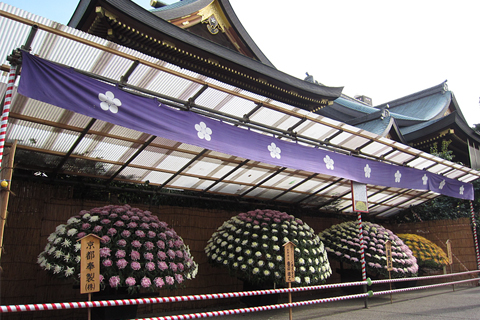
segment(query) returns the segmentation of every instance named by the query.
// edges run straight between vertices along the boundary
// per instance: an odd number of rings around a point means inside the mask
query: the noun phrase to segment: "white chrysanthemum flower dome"
[[[321,241],[311,228],[302,221],[286,213],[273,210],[258,210],[241,213],[224,222],[211,237],[207,244],[205,251],[211,263],[227,268],[240,279],[254,283],[270,283],[285,284],[285,271],[284,250],[283,245],[290,240],[295,246],[296,283],[300,285],[312,285],[324,282],[332,273],[326,252]],[[215,258],[225,250],[230,258],[225,262],[219,263]],[[224,246],[220,245],[224,241],[228,243]],[[242,261],[247,263],[234,263]]]

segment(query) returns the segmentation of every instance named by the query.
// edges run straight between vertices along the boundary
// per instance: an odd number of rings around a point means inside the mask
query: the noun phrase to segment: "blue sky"
[[[436,85],[446,80],[470,125],[480,122],[479,98],[480,94],[480,20],[478,16],[480,1],[419,0],[405,0],[398,2],[379,0],[344,0],[340,1],[286,0],[230,0],[233,8],[247,31],[263,52],[279,70],[303,79],[306,72],[314,76],[316,80],[328,86],[343,86],[345,95],[369,95],[375,106]],[[61,23],[67,24],[77,5],[78,0],[0,0],[14,6]],[[150,10],[149,0],[135,0],[134,2]]]

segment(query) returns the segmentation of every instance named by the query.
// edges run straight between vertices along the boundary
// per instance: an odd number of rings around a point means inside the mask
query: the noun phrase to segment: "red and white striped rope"
[[[477,269],[480,269],[480,255],[478,242],[477,231],[477,226],[476,221],[475,214],[472,201],[470,200],[471,217],[473,228],[474,240],[476,253],[477,263]]]
[[[117,306],[141,304],[147,304],[162,303],[206,300],[228,298],[234,298],[270,294],[307,291],[312,290],[316,290],[336,288],[351,286],[357,286],[366,284],[365,280],[357,282],[353,282],[314,286],[275,289],[267,290],[249,291],[226,293],[196,295],[184,296],[160,297],[135,299],[111,300],[76,302],[52,303],[40,304],[12,305],[0,306],[0,313],[48,310],[71,309],[96,307]]]
[[[37,311],[84,308],[118,306],[141,304],[148,304],[192,301],[216,299],[229,298],[234,298],[270,294],[307,291],[336,288],[351,286],[358,286],[367,284],[366,280],[365,281],[352,282],[314,286],[274,289],[268,290],[249,291],[226,293],[208,294],[184,296],[161,297],[134,299],[110,300],[75,302],[52,303],[40,304],[12,305],[0,306],[0,313],[20,312],[29,311]],[[395,279],[389,280],[379,280],[371,281],[372,284],[411,280],[418,280],[458,276],[476,273],[480,273],[480,270],[452,274],[423,277]],[[463,281],[478,281],[478,279],[469,279]],[[364,297],[363,294],[357,297]]]
[[[360,248],[361,265],[362,269],[362,280],[366,282],[367,277],[366,276],[366,269],[365,250],[365,246],[363,234],[362,220],[360,211],[357,214],[358,230],[359,232]]]
[[[428,285],[424,286],[417,286],[399,289],[381,291],[373,292],[373,296],[382,295],[393,293],[406,292],[415,290],[419,290],[428,289],[444,286],[459,284],[468,282],[477,281],[480,279],[467,279],[465,280],[460,280],[456,281],[437,284]]]
[[[422,280],[433,279],[437,279],[456,276],[460,276],[472,274],[480,273],[480,270],[472,270],[474,271],[461,272],[459,273],[447,274],[428,276],[416,277],[400,278],[392,279],[376,280],[372,280],[371,283],[374,284],[386,283],[399,282],[405,281]],[[478,278],[474,278],[473,280],[474,280],[478,281],[479,279]],[[472,281],[472,279],[471,278],[467,281]]]
[[[2,162],[3,158],[4,148],[6,137],[6,132],[7,128],[10,109],[13,93],[16,74],[17,66],[13,64],[10,68],[7,87],[5,95],[3,110],[0,125],[0,168],[2,168]]]
[[[217,311],[206,312],[191,314],[178,315],[157,317],[143,318],[135,319],[138,320],[174,320],[195,319],[212,317],[230,315],[249,313],[263,311],[267,311],[295,307],[324,303],[338,301],[342,301],[351,299],[364,298],[368,297],[369,293],[361,293],[363,294],[358,294],[343,296],[311,300],[297,302],[263,306],[255,307],[234,309]]]
[[[191,314],[144,318],[139,318],[134,320],[178,320],[195,319],[220,316],[231,315],[263,311],[268,311],[278,309],[302,306],[338,301],[360,298],[365,298],[369,296],[369,292],[368,293],[360,294],[312,300],[298,302],[273,305],[248,308],[244,308],[227,310],[207,312]],[[410,291],[424,289],[432,288],[463,283],[470,281],[474,281],[476,279],[469,279],[467,280],[462,280],[453,282],[431,285],[419,287],[415,287],[385,291],[373,292],[373,296],[378,295],[390,294],[390,293]]]

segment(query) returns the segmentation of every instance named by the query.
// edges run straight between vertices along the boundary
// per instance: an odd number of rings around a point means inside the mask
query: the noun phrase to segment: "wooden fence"
[[[44,248],[47,242],[47,238],[57,226],[84,209],[103,206],[109,203],[74,199],[74,187],[62,185],[38,184],[25,181],[14,181],[11,188],[16,196],[10,196],[9,211],[4,240],[4,253],[1,258],[1,291],[0,301],[1,305],[74,301],[85,301],[88,296],[79,294],[79,289],[74,289],[71,283],[53,279],[37,265],[37,256]],[[213,232],[226,220],[238,213],[221,210],[175,207],[152,207],[141,205],[129,204],[144,210],[148,210],[173,227],[190,247],[195,260],[199,265],[199,272],[196,278],[186,282],[186,288],[173,291],[161,290],[158,295],[163,296],[241,291],[243,283],[239,280],[230,276],[226,270],[211,266],[207,261],[204,249]],[[440,221],[386,226],[396,233],[417,233],[444,247],[444,243],[448,238],[452,241],[455,257],[452,271],[476,270],[475,251],[473,245],[473,238],[468,218],[455,221]],[[138,315],[150,315],[154,313],[167,312],[184,309],[200,309],[218,305],[222,307],[236,301],[228,300],[202,301],[140,306]],[[1,319],[86,319],[86,310],[64,310],[62,311],[30,312],[19,314],[2,314]],[[341,221],[334,218],[327,218],[306,216],[301,218],[318,233]],[[335,272],[328,282],[335,283],[341,280]],[[332,263],[332,269],[335,270],[336,263]]]

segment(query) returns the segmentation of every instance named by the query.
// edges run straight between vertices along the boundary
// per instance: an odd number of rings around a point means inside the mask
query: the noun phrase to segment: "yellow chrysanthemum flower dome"
[[[420,268],[425,268],[440,269],[444,266],[448,264],[448,258],[445,252],[437,245],[431,241],[421,236],[414,234],[398,234],[398,236],[412,251],[413,255],[417,258],[417,262]]]

